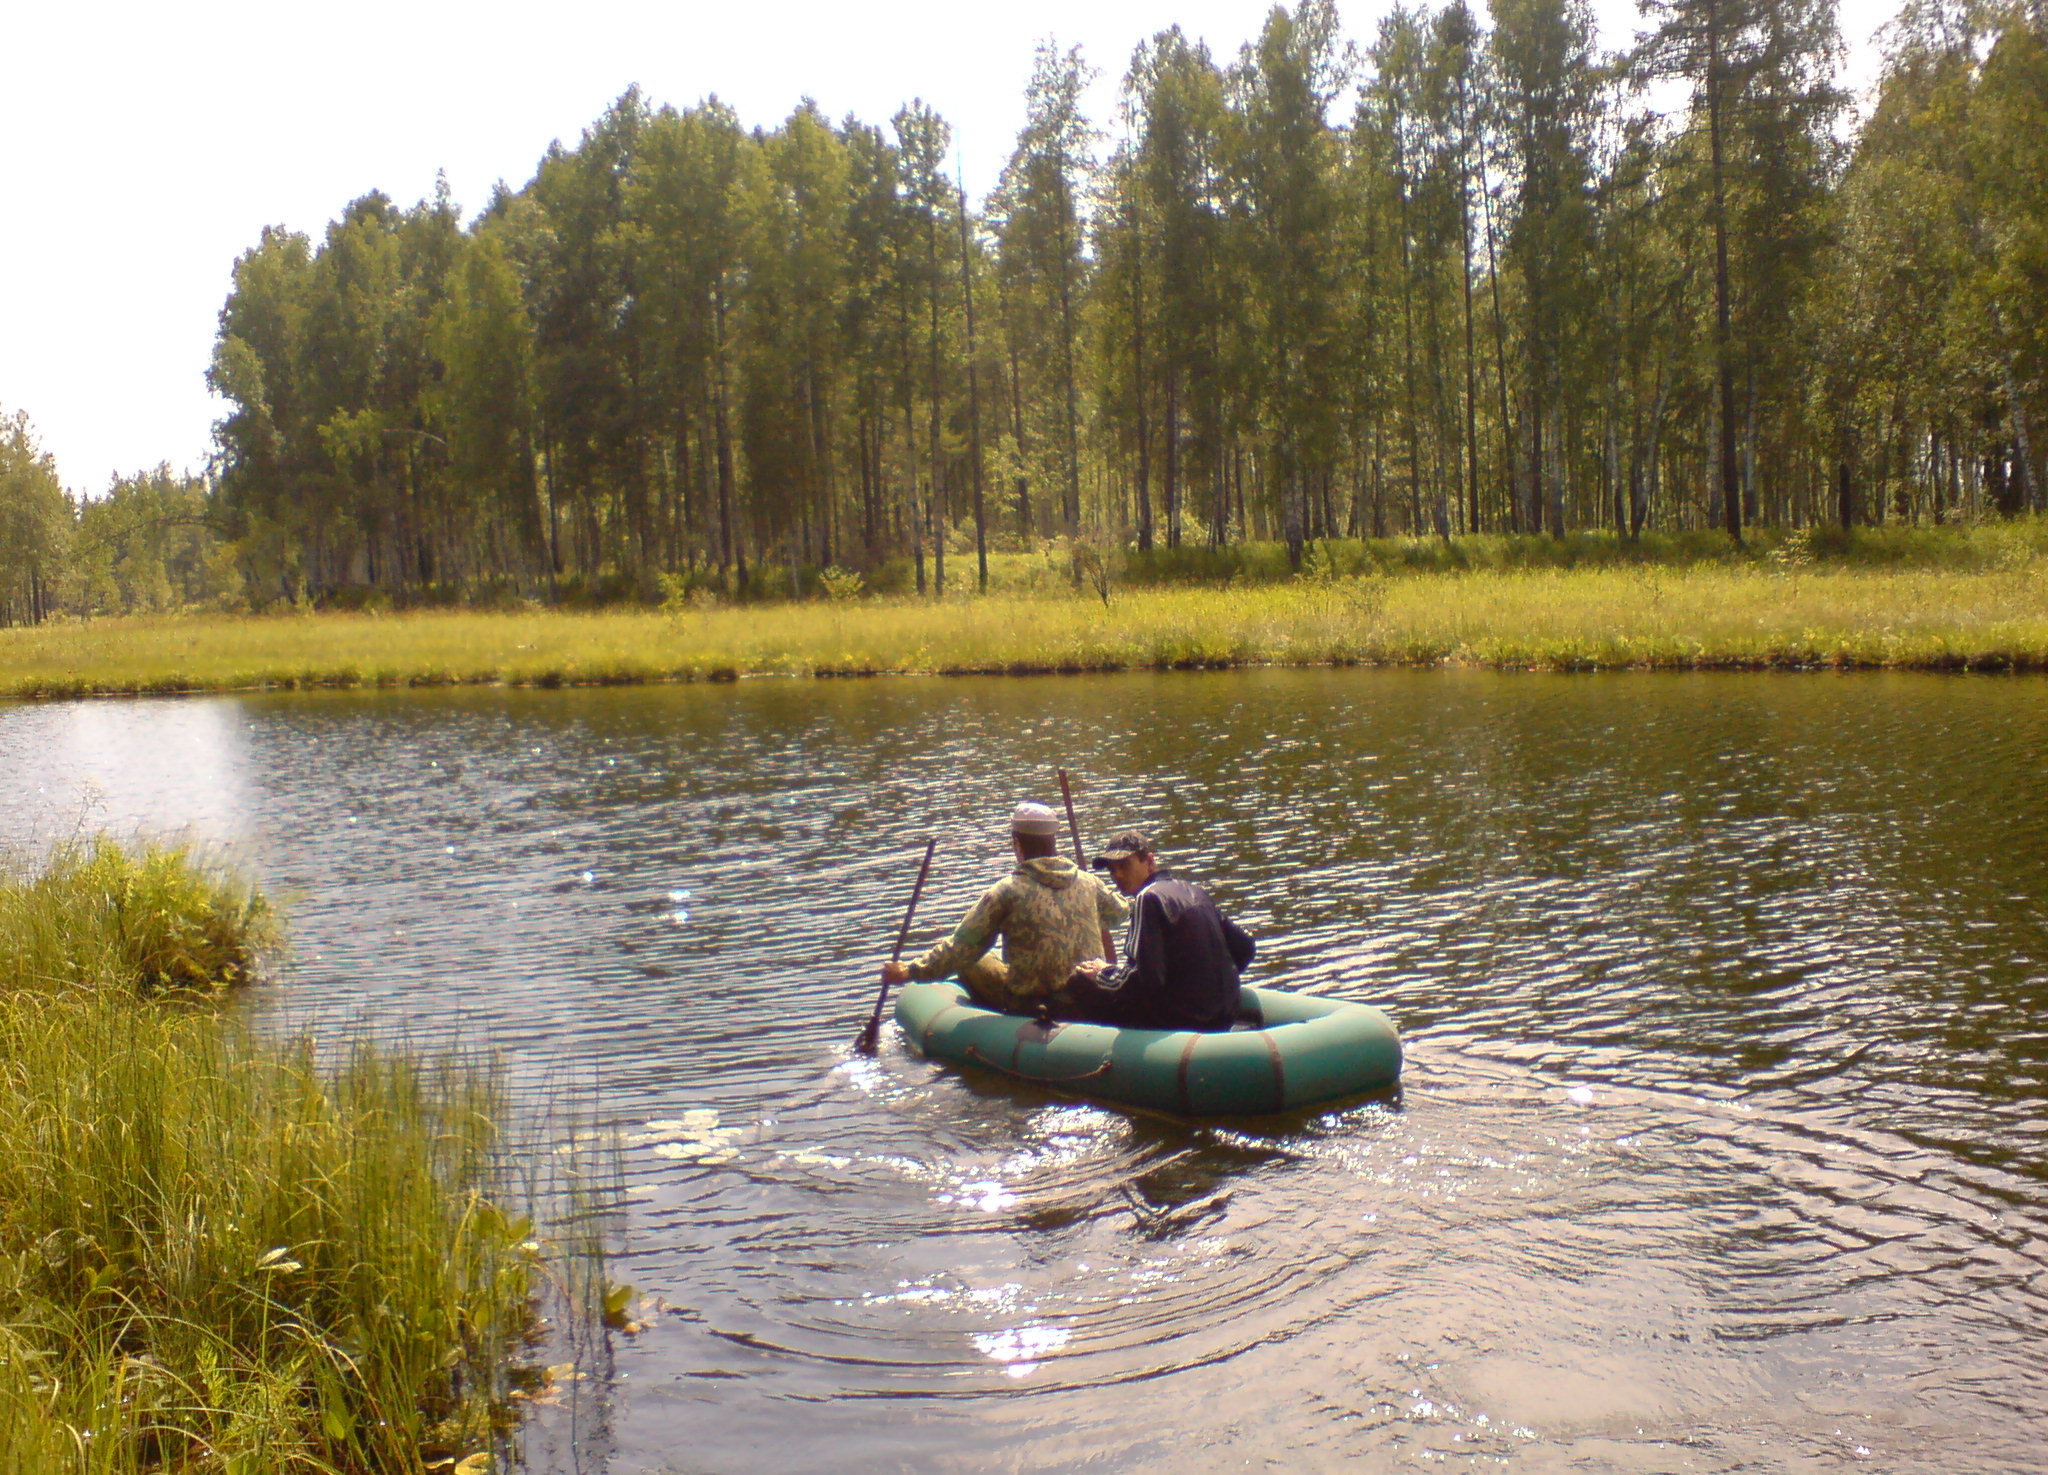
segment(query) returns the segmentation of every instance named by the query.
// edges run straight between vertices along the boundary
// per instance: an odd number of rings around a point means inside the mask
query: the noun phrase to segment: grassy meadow
[[[46,1472],[480,1472],[509,1429],[534,1351],[543,1281],[559,1268],[518,1204],[500,1080],[487,1060],[452,1056],[426,1061],[364,1043],[283,1039],[256,1031],[220,995],[250,971],[275,929],[263,900],[173,849],[123,847],[104,840],[62,847],[37,866],[0,869],[0,1168],[0,1470]]]
[[[1844,667],[2048,670],[2048,528],[2035,522],[1979,528],[1875,531],[1846,548],[1800,537],[1738,557],[1669,545],[1662,560],[1626,554],[1613,540],[1483,539],[1318,546],[1298,576],[1272,548],[1131,557],[1104,586],[1074,585],[1054,556],[1008,555],[987,596],[958,589],[972,559],[957,558],[945,600],[890,595],[748,603],[672,599],[666,607],[150,616],[0,630],[0,696],[33,697],[268,688],[504,683],[548,686],[726,678],[748,674],[1016,673],[1277,664],[1363,663],[1545,669]]]

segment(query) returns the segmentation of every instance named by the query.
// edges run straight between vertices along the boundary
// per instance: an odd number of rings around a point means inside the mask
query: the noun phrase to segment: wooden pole
[[[920,868],[891,955],[891,962],[897,962],[906,943],[916,909],[932,863],[936,842],[934,837],[928,839]],[[890,985],[885,975],[877,996],[873,1012],[857,1037],[854,1048],[858,1054],[869,1055],[876,1054],[882,1017]]]
[[[1079,831],[1068,776],[1063,768],[1058,771],[1058,778],[1070,829],[1076,864],[1085,871],[1088,867]],[[1100,934],[1101,944],[1105,960],[1113,965],[1117,960],[1113,937],[1108,928],[1102,928]]]

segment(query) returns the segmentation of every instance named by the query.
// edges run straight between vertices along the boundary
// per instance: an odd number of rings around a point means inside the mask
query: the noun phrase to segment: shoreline
[[[754,669],[583,675],[551,672],[509,677],[498,673],[450,676],[427,672],[366,676],[345,672],[304,674],[229,683],[185,683],[174,677],[134,684],[29,685],[0,691],[0,704],[33,704],[102,699],[175,698],[286,693],[460,690],[592,690],[621,687],[715,685],[762,680],[801,682],[902,679],[1025,678],[1306,670],[1469,671],[1532,675],[1719,674],[1910,674],[2028,676],[2048,674],[2048,651],[1948,655],[1895,661],[1848,658],[1702,656],[1691,660],[1648,660],[1631,663],[1532,661],[1331,659],[1306,661],[1265,660],[1193,661],[1143,664],[970,666],[792,670]]]
[[[547,688],[718,682],[760,677],[1017,676],[1344,667],[1552,672],[1861,671],[2048,674],[2048,559],[2016,568],[1984,571],[1835,569],[1789,574],[1764,569],[1588,570],[1353,578],[1277,585],[1118,588],[1110,599],[1046,594],[579,611],[526,609],[268,614],[167,613],[0,629],[0,700],[45,701],[87,697],[489,686]]]

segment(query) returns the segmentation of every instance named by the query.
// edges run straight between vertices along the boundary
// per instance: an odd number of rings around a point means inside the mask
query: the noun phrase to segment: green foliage
[[[73,606],[86,613],[143,613],[201,607],[229,610],[241,607],[243,578],[235,550],[220,536],[211,505],[211,489],[202,478],[174,476],[165,465],[151,472],[115,480],[105,495],[79,504],[72,552]]]
[[[39,872],[11,874],[0,887],[0,1204],[0,1468],[103,1473],[154,1470],[402,1472],[502,1445],[513,1412],[514,1371],[528,1353],[548,1258],[531,1219],[519,1212],[503,1091],[490,1061],[456,1055],[426,1062],[361,1041],[316,1048],[253,1029],[236,1012],[137,1000],[164,985],[214,987],[242,977],[269,930],[261,900],[172,850],[127,851],[104,839],[61,850]]]
[[[1848,491],[1863,520],[1940,521],[2043,507],[2041,427],[2048,354],[2041,324],[2048,319],[2048,125],[2048,46],[2021,10],[1928,8],[1902,14],[1889,64],[1837,196],[1840,242],[1803,332],[1823,345],[1810,397],[1814,419],[1835,437],[1841,460],[1858,473]]]
[[[837,603],[844,603],[858,598],[864,591],[864,580],[862,574],[833,565],[821,572],[818,578],[819,585],[828,600]]]
[[[1799,529],[1787,534],[1776,546],[1768,550],[1765,558],[1788,575],[1796,575],[1812,567],[1815,563],[1814,532],[1810,529]]]
[[[633,89],[465,225],[444,188],[406,208],[375,191],[348,203],[318,239],[272,228],[236,261],[209,380],[225,400],[216,480],[199,489],[123,483],[130,510],[71,509],[20,423],[1,461],[0,518],[27,555],[0,573],[0,622],[183,606],[411,606],[521,597],[573,605],[650,598],[660,574],[705,582],[739,600],[802,596],[815,569],[847,567],[877,590],[946,594],[949,562],[1062,537],[1152,553],[1276,543],[1293,574],[1313,543],[1434,538],[1446,550],[1403,561],[1466,567],[1453,542],[1525,534],[1772,543],[1780,530],[1966,522],[2047,510],[2048,60],[2037,7],[1910,5],[1899,18],[1871,115],[1847,130],[1834,9],[1826,0],[1645,0],[1646,32],[1627,55],[1598,55],[1586,0],[1457,0],[1389,13],[1354,47],[1328,0],[1275,7],[1236,58],[1219,58],[1172,27],[1137,48],[1107,130],[1083,111],[1093,67],[1048,39],[1034,57],[1020,133],[994,191],[977,205],[948,173],[951,128],[920,100],[879,126],[800,104],[776,127],[749,128],[722,102],[661,108]],[[145,501],[202,498],[205,533],[166,541]]]
[[[147,993],[175,990],[211,991],[229,988],[254,976],[262,949],[276,940],[273,915],[259,894],[197,863],[185,848],[155,845],[127,846],[102,838],[57,846],[34,875],[0,875],[0,990],[59,989],[120,979]]]
[[[11,416],[0,415],[0,546],[8,551],[0,567],[0,626],[39,623],[57,608],[71,528],[72,510],[58,480],[54,459],[38,447],[26,413],[18,412]]]
[[[989,206],[997,242],[997,267],[1007,353],[1011,428],[1020,459],[1036,454],[1050,473],[1040,480],[1036,515],[1032,515],[1028,480],[1017,481],[1019,530],[1025,534],[1059,528],[1071,537],[1081,528],[1083,323],[1089,284],[1083,201],[1097,134],[1081,109],[1082,95],[1094,74],[1076,47],[1063,52],[1049,39],[1039,44],[1026,94],[1026,121]]]

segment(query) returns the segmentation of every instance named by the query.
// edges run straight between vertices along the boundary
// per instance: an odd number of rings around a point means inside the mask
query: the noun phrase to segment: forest
[[[677,109],[628,90],[571,145],[553,145],[522,189],[502,185],[470,220],[444,188],[407,208],[376,192],[347,203],[320,239],[272,227],[236,261],[208,377],[227,407],[205,475],[138,474],[89,499],[68,496],[24,415],[0,423],[0,622],[202,603],[626,599],[704,587],[721,597],[801,595],[851,570],[871,589],[937,594],[986,586],[991,552],[1145,557],[1161,568],[1213,545],[1274,542],[1297,568],[1317,539],[1711,532],[1739,546],[1754,528],[1960,523],[2041,511],[2048,337],[2048,8],[1913,0],[1885,33],[1881,78],[1860,114],[1839,82],[1844,51],[1830,0],[1646,0],[1634,45],[1603,52],[1584,0],[1502,0],[1394,9],[1354,45],[1329,0],[1299,0],[1231,59],[1170,28],[1135,49],[1112,118],[1086,117],[1090,63],[1049,41],[1036,54],[1021,133],[996,186],[977,204],[962,186],[946,120],[914,99],[883,125],[800,105],[777,127],[749,127],[716,97]]]

